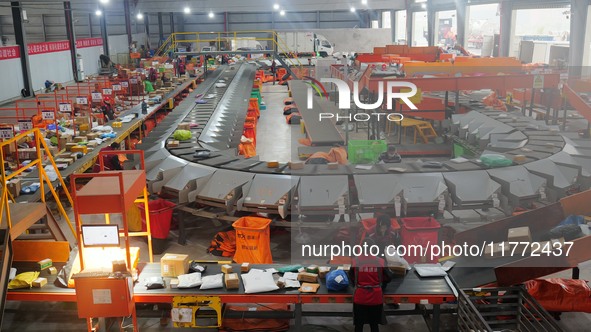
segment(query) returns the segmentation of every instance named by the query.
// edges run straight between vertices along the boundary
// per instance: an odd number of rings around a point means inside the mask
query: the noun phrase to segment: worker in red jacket
[[[119,160],[119,155],[115,154],[103,154],[103,160],[104,170],[106,171],[123,170],[122,166]],[[120,143],[115,142],[110,145],[100,150],[101,152],[108,151],[116,151],[120,150]],[[93,168],[93,172],[97,173],[100,172],[100,162],[98,157],[96,163]]]
[[[383,313],[383,299],[382,282],[389,282],[390,278],[385,267],[385,262],[382,258],[369,255],[370,251],[369,248],[376,243],[371,238],[367,238],[364,243],[368,249],[364,255],[353,259],[352,269],[350,274],[351,284],[355,285],[355,290],[353,300],[353,316],[355,332],[362,332],[365,324],[369,324],[371,332],[379,332],[378,324],[385,323],[385,317]]]

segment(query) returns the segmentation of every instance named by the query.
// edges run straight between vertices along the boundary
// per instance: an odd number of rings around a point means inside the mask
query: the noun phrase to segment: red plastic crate
[[[405,258],[410,264],[415,263],[433,263],[438,261],[438,257],[434,257],[431,260],[431,248],[427,248],[428,244],[430,246],[437,245],[440,225],[433,217],[410,217],[408,218],[401,218],[402,226],[401,233],[402,245],[407,248],[407,254]],[[413,255],[415,253],[408,249],[411,245],[415,246],[418,245],[426,249],[426,256]]]

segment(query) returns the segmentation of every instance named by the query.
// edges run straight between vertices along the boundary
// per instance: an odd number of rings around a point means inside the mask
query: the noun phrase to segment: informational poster
[[[122,83],[121,81],[121,87],[125,88],[129,87],[129,83],[127,81],[123,81]]]
[[[103,95],[112,95],[112,91],[114,90],[108,88],[104,88],[103,91]]]
[[[113,86],[112,84],[112,90],[115,91],[120,91],[122,90],[122,86],[118,84],[114,84]]]
[[[10,127],[0,127],[0,138],[3,139],[9,139],[14,137],[14,132],[12,128]]]
[[[92,100],[94,101],[98,101],[102,100],[102,94],[98,92],[95,92],[91,93]]]

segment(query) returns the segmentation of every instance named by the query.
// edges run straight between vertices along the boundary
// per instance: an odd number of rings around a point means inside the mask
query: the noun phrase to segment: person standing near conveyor
[[[350,275],[351,284],[355,285],[355,289],[353,299],[353,319],[355,328],[354,332],[362,332],[365,324],[369,324],[371,332],[379,332],[379,324],[386,324],[386,320],[383,309],[383,296],[382,283],[390,282],[390,278],[385,267],[385,261],[379,257],[371,256],[369,248],[376,243],[370,238],[365,238],[363,247],[367,248],[367,252],[360,256],[353,259]]]

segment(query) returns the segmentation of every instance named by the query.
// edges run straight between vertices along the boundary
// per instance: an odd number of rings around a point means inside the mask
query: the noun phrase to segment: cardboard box
[[[20,196],[20,192],[22,188],[22,181],[19,179],[11,179],[7,184],[7,188],[13,197],[15,198]]]
[[[179,280],[177,278],[173,278],[169,281],[169,285],[171,289],[176,289],[178,288]]]
[[[168,147],[170,148],[174,148],[179,147],[180,143],[178,140],[169,140],[167,144]]]
[[[238,274],[236,273],[228,273],[224,275],[224,280],[226,288],[227,289],[239,289],[239,283]]]
[[[395,267],[389,267],[389,269],[394,276],[405,276],[407,272],[407,269],[403,266],[399,266]]]
[[[94,148],[98,146],[98,142],[94,141],[90,141],[87,143],[87,147],[90,148]]]
[[[339,164],[335,162],[336,163],[329,163],[327,164],[327,168],[330,170],[337,170]]]
[[[76,143],[66,143],[65,147],[66,151],[70,151],[71,153],[72,148],[76,146],[78,146],[78,144]]]
[[[276,281],[276,285],[280,288],[284,288],[285,286],[285,278],[281,277]]]
[[[122,122],[118,121],[114,121],[116,122],[112,122],[111,125],[112,128],[121,128],[122,126]]]
[[[86,154],[88,153],[87,146],[77,145],[71,148],[71,150],[72,153],[81,153]]]
[[[85,116],[77,116],[74,121],[76,125],[87,124],[89,124],[89,118]]]
[[[316,293],[318,290],[320,286],[319,284],[315,284],[309,283],[304,282],[299,289],[299,292],[304,293]]]
[[[225,264],[221,266],[221,269],[222,273],[229,274],[229,273],[233,273],[233,269],[231,265]]]
[[[46,285],[47,283],[47,278],[41,277],[38,278],[32,282],[32,287],[36,288],[40,288]]]
[[[48,258],[37,262],[37,266],[40,271],[47,269],[52,266],[52,260]]]
[[[90,141],[91,141],[95,139],[100,137],[100,134],[96,133],[90,133],[86,135],[86,136],[89,142]]]
[[[188,122],[181,122],[177,127],[178,130],[190,130],[190,123]]]
[[[86,132],[90,129],[89,124],[80,124],[79,127],[79,131],[84,132]]]
[[[51,275],[57,275],[57,268],[52,266],[53,267],[48,268],[48,273]]]
[[[77,137],[73,137],[75,138],[73,139],[75,143],[86,142],[88,140],[86,136],[75,136]]]
[[[318,281],[318,274],[305,272],[300,272],[298,275],[298,281],[300,281],[312,283],[317,283]]]
[[[530,232],[529,227],[518,227],[516,228],[512,228],[508,230],[508,241],[511,242],[530,242],[532,241]]]
[[[188,255],[182,254],[178,254],[166,253],[161,259],[161,273],[162,277],[178,277],[178,275],[185,274],[188,272],[189,266],[189,259]]]
[[[24,160],[32,160],[37,158],[37,150],[34,148],[19,148],[18,151],[18,156],[21,161]]]
[[[289,165],[290,169],[295,170],[300,170],[304,168],[305,164],[302,162],[290,162]]]
[[[250,263],[249,263],[246,262],[241,264],[241,273],[248,273],[250,270]]]
[[[326,278],[326,275],[329,271],[330,273],[331,268],[329,267],[320,267],[319,266],[318,271],[319,278],[323,279]]]

